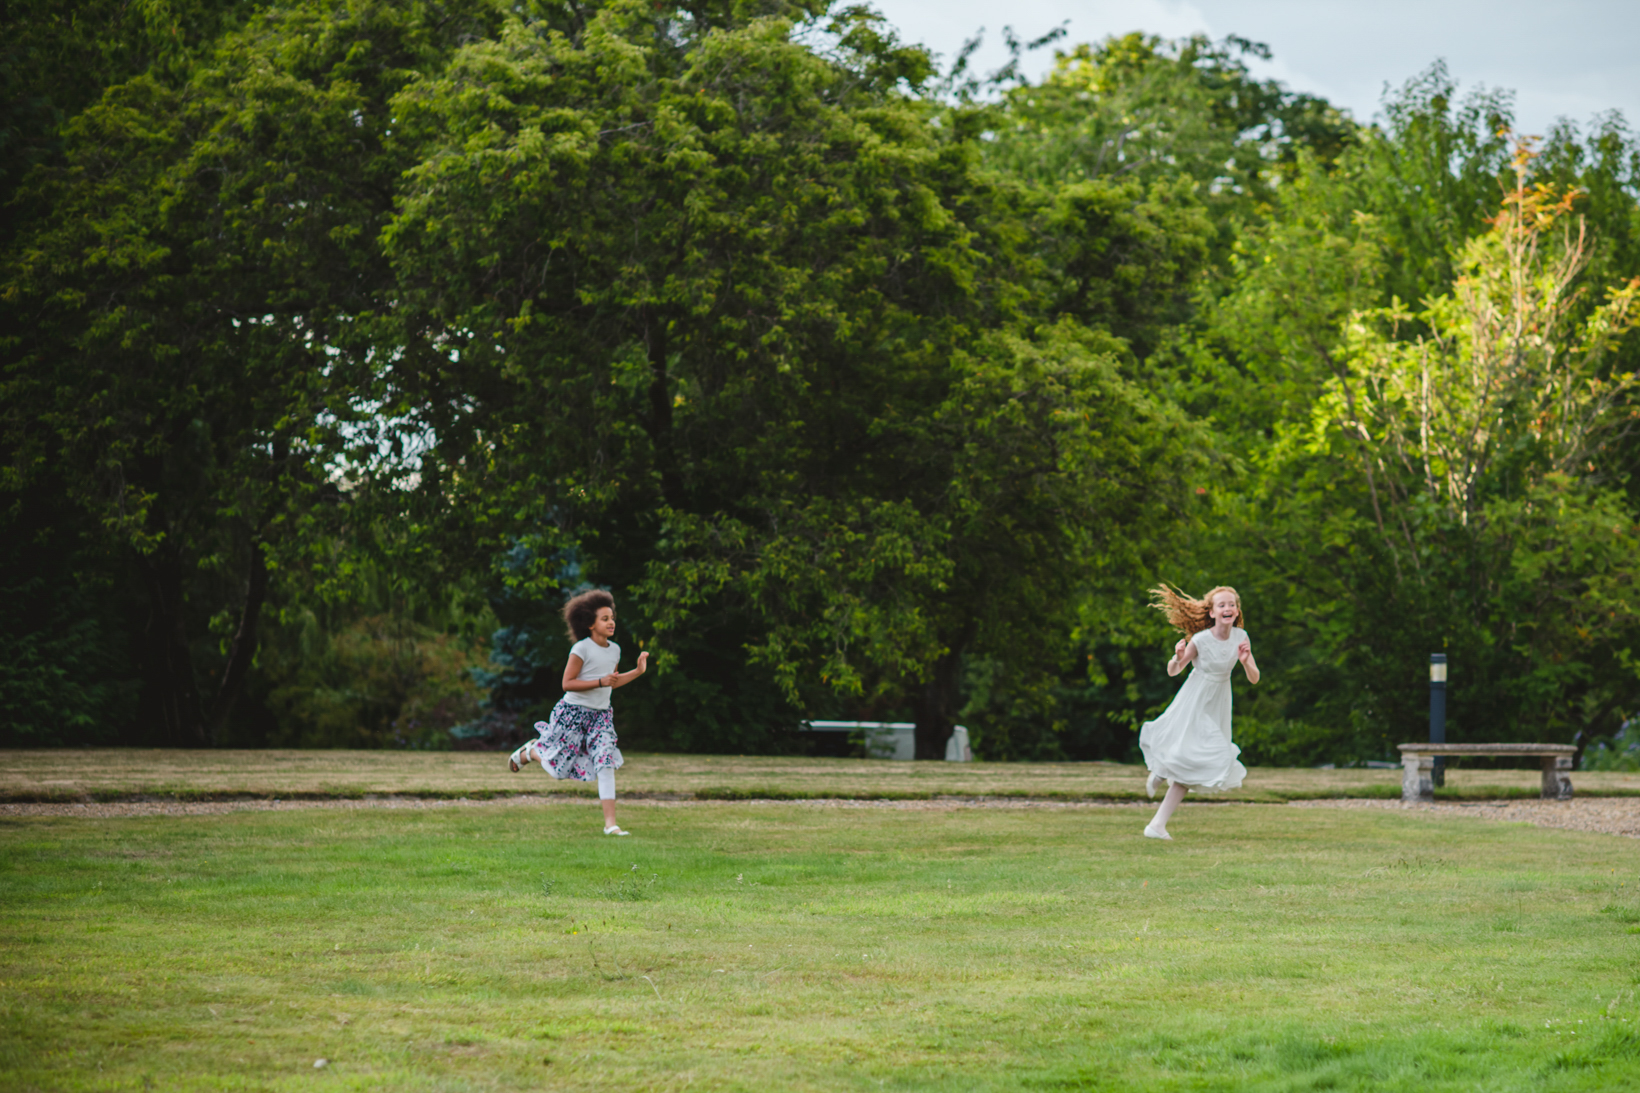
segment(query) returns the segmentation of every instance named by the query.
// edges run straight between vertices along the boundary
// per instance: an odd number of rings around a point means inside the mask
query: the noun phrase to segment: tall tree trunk
[[[647,356],[651,371],[649,391],[650,410],[647,430],[654,448],[661,481],[662,498],[669,507],[680,508],[683,501],[682,479],[678,472],[672,439],[673,401],[669,380],[668,363],[669,341],[664,320],[645,308],[642,319]]]
[[[214,738],[219,737],[242,691],[257,648],[257,634],[260,612],[265,601],[269,577],[265,556],[259,542],[252,541],[245,597],[238,627],[229,649],[228,660],[207,723],[209,733]]]
[[[139,707],[151,739],[163,745],[205,747],[211,743],[200,705],[187,638],[184,614],[182,567],[173,550],[163,547],[153,555],[138,560],[149,596],[150,606],[143,636],[143,692]]]
[[[935,663],[929,676],[916,691],[913,698],[915,729],[915,759],[920,760],[944,760],[947,743],[952,731],[960,702],[961,646],[954,646]]]

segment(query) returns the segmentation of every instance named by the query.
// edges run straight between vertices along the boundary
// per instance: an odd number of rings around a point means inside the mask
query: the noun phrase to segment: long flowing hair
[[[1200,599],[1192,598],[1180,590],[1165,583],[1148,591],[1153,601],[1151,605],[1165,614],[1170,625],[1182,632],[1187,639],[1213,625],[1210,613],[1214,598],[1221,593],[1229,593],[1235,597],[1237,608],[1235,627],[1244,627],[1244,618],[1240,596],[1232,586],[1216,586]]]

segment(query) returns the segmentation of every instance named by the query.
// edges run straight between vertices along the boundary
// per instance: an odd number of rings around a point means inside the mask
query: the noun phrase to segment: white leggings
[[[598,795],[601,800],[615,800],[615,770],[611,767],[605,767],[597,771]]]

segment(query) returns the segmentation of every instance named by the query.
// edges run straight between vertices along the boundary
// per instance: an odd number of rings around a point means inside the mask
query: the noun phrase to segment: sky
[[[1543,134],[1559,116],[1583,123],[1600,111],[1621,110],[1632,128],[1640,124],[1640,0],[1352,0],[1009,0],[1004,4],[974,0],[869,0],[910,41],[921,42],[950,61],[965,40],[983,27],[987,35],[976,66],[987,71],[1007,59],[1001,40],[1002,26],[1011,24],[1022,39],[1034,38],[1069,19],[1068,42],[1089,41],[1137,30],[1173,38],[1203,31],[1215,39],[1231,34],[1269,44],[1273,61],[1255,66],[1256,76],[1280,79],[1292,89],[1322,95],[1366,121],[1376,113],[1386,85],[1397,86],[1442,58],[1464,91],[1479,85],[1515,91],[1517,132]],[[1027,69],[1035,77],[1051,65],[1051,48],[1032,55]]]

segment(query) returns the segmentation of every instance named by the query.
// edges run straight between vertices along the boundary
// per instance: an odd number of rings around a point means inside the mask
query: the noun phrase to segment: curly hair
[[[1164,584],[1148,591],[1154,601],[1151,606],[1165,613],[1170,625],[1179,630],[1188,638],[1212,626],[1211,611],[1214,598],[1221,593],[1228,593],[1235,597],[1237,612],[1234,626],[1244,627],[1244,616],[1240,596],[1232,586],[1216,586],[1200,599],[1194,599],[1176,588]]]
[[[592,589],[574,596],[564,605],[562,612],[571,640],[576,641],[589,637],[599,610],[606,607],[614,610],[615,604],[610,592],[598,589]]]

